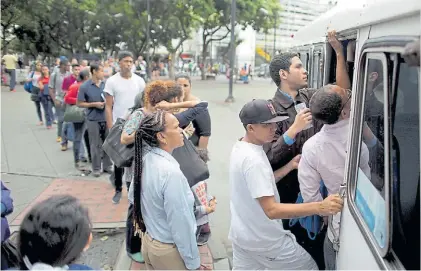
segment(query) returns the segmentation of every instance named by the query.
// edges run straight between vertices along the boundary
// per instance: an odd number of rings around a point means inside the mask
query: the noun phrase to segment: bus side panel
[[[348,208],[347,200],[345,202],[341,218],[340,241],[340,247],[337,259],[336,268],[338,270],[381,270],[381,269],[371,251],[365,239]]]

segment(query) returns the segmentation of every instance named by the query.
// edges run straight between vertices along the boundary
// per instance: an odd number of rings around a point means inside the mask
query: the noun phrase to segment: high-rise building
[[[269,29],[266,35],[263,31],[256,33],[256,53],[262,57],[262,61],[264,61],[265,57],[268,62],[272,54],[276,51],[282,51],[291,46],[294,33],[311,22],[319,16],[334,6],[337,1],[321,0],[280,0],[282,10],[279,14],[279,16],[271,18],[273,21],[273,25],[278,24],[278,28]]]

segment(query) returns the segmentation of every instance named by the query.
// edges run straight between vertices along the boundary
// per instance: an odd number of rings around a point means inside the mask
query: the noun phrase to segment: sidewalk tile
[[[125,222],[126,220],[127,209],[128,203],[126,191],[123,188],[123,193],[121,201],[119,204],[112,204],[112,197],[114,193],[114,188],[107,182],[78,180],[56,179],[31,203],[11,222],[11,226],[18,226],[28,211],[37,203],[48,198],[53,195],[69,194],[79,199],[89,210],[92,223],[102,223]]]

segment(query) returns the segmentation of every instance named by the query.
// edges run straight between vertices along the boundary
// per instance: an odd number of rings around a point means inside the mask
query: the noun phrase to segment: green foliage
[[[137,55],[144,54],[148,47],[152,49],[158,46],[165,46],[170,53],[174,55],[181,47],[183,42],[188,39],[199,29],[203,29],[204,52],[212,40],[220,40],[228,36],[230,30],[230,22],[231,0],[149,0],[150,6],[150,37],[148,45],[146,32],[148,21],[146,0],[18,0],[1,0],[2,14],[1,20],[2,30],[2,49],[12,45],[17,50],[33,55],[41,54],[47,56],[63,53],[71,54],[92,52],[93,48],[103,50],[107,55],[117,51],[123,46]],[[273,28],[273,17],[280,9],[279,0],[237,0],[237,17],[236,24],[246,27],[251,26],[257,30]],[[212,36],[219,30],[225,30],[225,36],[219,38]],[[260,12],[260,8],[265,8],[269,14],[264,15]]]

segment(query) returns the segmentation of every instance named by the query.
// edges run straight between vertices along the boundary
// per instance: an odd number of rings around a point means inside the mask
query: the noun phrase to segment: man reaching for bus
[[[291,159],[300,154],[304,143],[312,136],[320,130],[323,124],[317,120],[313,121],[309,108],[309,102],[316,90],[307,88],[307,72],[297,54],[289,53],[281,53],[273,58],[269,67],[271,76],[278,88],[272,101],[272,103],[276,111],[286,113],[290,118],[278,123],[275,138],[272,142],[265,144],[264,148],[273,170],[284,167]],[[320,234],[313,240],[308,238],[307,231],[298,224],[290,228],[289,222],[286,218],[283,222],[286,229],[290,229],[297,239],[297,242],[305,248],[316,261],[320,269],[324,269],[324,262],[322,249],[324,238],[324,234]],[[328,32],[328,41],[332,47],[336,54],[337,63],[336,70],[336,79],[337,85],[345,89],[350,89],[350,80],[347,71],[343,47],[341,43],[336,37],[335,31]],[[276,183],[280,197],[280,201],[284,203],[295,203],[299,192],[299,185],[297,177],[297,171],[293,170],[280,182]]]

